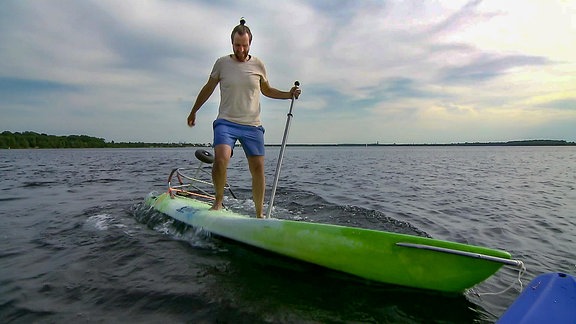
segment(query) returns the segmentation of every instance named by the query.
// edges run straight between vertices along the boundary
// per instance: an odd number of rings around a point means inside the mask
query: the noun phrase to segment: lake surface
[[[518,269],[506,266],[471,292],[455,296],[368,282],[196,232],[142,206],[147,194],[165,191],[168,174],[175,167],[195,168],[194,148],[173,149],[116,149],[0,150],[0,323],[124,322],[155,323],[342,323],[415,323],[432,322],[453,323],[493,323],[519,294]],[[274,217],[361,227],[419,235],[506,250],[525,263],[524,285],[543,272],[576,273],[576,147],[287,147],[275,202]],[[237,148],[227,176],[238,199],[226,198],[228,207],[252,215],[250,177],[242,150]],[[272,184],[278,148],[267,148],[266,173],[269,190]],[[498,293],[512,285],[505,293],[478,297],[476,293]]]

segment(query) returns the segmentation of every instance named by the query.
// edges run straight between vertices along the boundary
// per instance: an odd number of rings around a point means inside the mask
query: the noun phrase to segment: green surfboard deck
[[[453,242],[395,233],[335,225],[276,219],[262,219],[252,218],[226,210],[214,211],[209,210],[210,205],[197,200],[179,196],[171,198],[169,194],[165,193],[155,197],[150,197],[146,203],[160,212],[196,228],[201,228],[211,233],[286,256],[301,260],[374,281],[417,288],[448,292],[461,292],[483,281],[500,269],[501,263],[473,257],[407,247],[397,245],[398,242],[439,247],[491,256],[511,260],[511,255],[504,251]]]

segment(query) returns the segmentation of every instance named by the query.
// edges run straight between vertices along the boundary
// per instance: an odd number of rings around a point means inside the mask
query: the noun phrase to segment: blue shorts
[[[264,144],[264,135],[265,129],[261,126],[251,126],[234,123],[224,119],[216,119],[213,123],[214,137],[213,146],[224,144],[229,145],[233,150],[237,140],[241,143],[244,151],[247,156],[264,156],[265,151]]]

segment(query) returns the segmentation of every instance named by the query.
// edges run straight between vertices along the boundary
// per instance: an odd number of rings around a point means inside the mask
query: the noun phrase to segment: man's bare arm
[[[198,95],[191,111],[187,119],[187,122],[190,127],[194,126],[195,124],[196,113],[202,106],[210,97],[214,91],[216,87],[219,82],[218,80],[211,77],[210,76],[207,82],[200,91]]]
[[[300,89],[296,87],[294,87],[289,91],[288,92],[279,90],[275,88],[271,87],[267,81],[261,81],[260,85],[262,94],[266,96],[267,97],[275,99],[290,99],[294,96],[297,99],[300,94]]]

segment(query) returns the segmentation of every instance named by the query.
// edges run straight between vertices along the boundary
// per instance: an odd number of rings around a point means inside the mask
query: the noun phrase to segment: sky
[[[387,144],[488,142],[533,139],[553,139],[576,141],[576,0],[347,0],[268,1],[264,0],[161,0],[1,0],[0,5],[0,131],[32,131],[54,135],[89,135],[117,142],[212,143],[212,122],[216,118],[220,96],[218,88],[198,113],[195,128],[187,127],[186,118],[216,59],[232,52],[230,32],[242,16],[254,34],[250,53],[265,62],[270,86],[287,91],[297,79],[301,84],[302,96],[294,102],[288,143],[374,143]],[[261,104],[266,143],[278,145],[282,140],[291,100],[274,100],[262,96]]]

